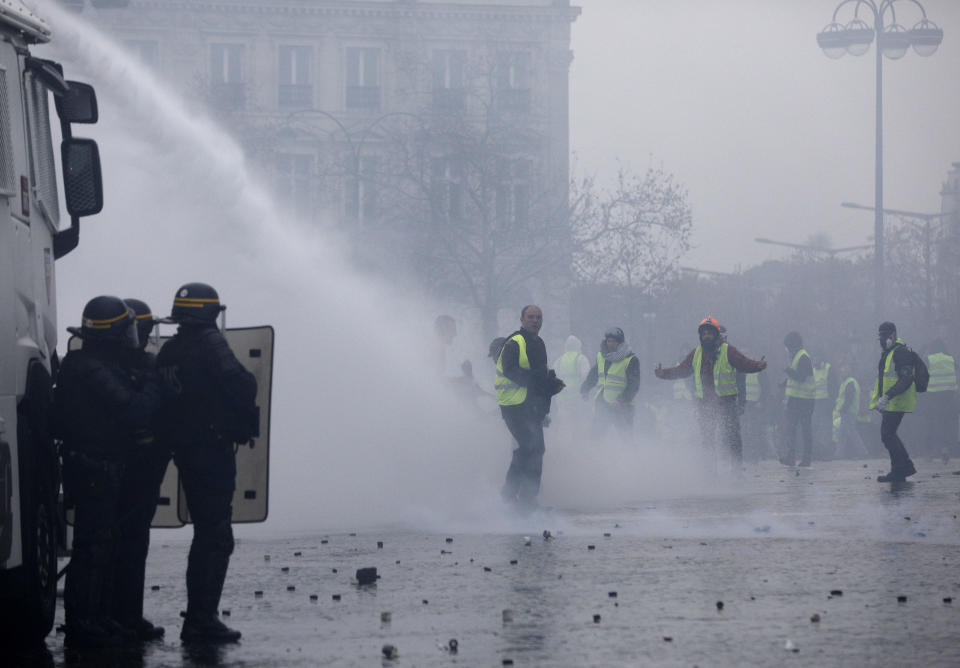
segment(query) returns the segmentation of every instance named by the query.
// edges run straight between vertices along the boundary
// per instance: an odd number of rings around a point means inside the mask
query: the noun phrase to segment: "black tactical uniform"
[[[186,495],[189,510],[194,526],[194,535],[188,558],[187,579],[188,607],[181,633],[181,639],[226,642],[238,640],[241,634],[225,626],[216,615],[234,542],[231,523],[233,494],[235,487],[235,444],[245,442],[256,434],[256,379],[237,360],[215,323],[220,306],[217,294],[210,286],[192,282],[178,290],[171,318],[180,325],[177,334],[162,347],[157,362],[161,375],[171,386],[175,396],[164,408],[161,424],[161,437],[172,449]]]
[[[169,449],[154,434],[154,429],[146,429],[133,435],[133,443],[126,449],[120,489],[120,505],[123,511],[119,521],[118,550],[113,592],[113,616],[122,626],[134,631],[141,640],[158,639],[164,635],[163,627],[155,626],[143,617],[143,600],[145,580],[145,568],[150,539],[150,526],[157,506],[160,488],[170,457]],[[149,305],[139,300],[126,298],[125,302],[135,313],[139,344],[137,348],[124,350],[119,362],[136,389],[157,380],[156,357],[144,349],[155,324]]]
[[[55,396],[59,436],[63,443],[63,467],[65,492],[75,511],[72,557],[67,571],[64,598],[67,644],[79,647],[97,647],[115,644],[125,638],[133,639],[113,621],[112,598],[113,574],[116,567],[118,524],[123,508],[120,503],[120,489],[123,463],[132,444],[133,434],[143,432],[154,418],[159,403],[160,389],[155,379],[147,378],[136,384],[124,370],[121,361],[125,345],[135,345],[134,315],[122,301],[115,297],[99,297],[90,301],[84,309],[82,330],[70,330],[83,338],[83,349],[68,352],[60,367]],[[129,342],[124,340],[132,330]]]

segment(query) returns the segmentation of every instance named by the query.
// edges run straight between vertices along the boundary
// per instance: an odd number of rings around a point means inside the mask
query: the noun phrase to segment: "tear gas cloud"
[[[83,222],[79,249],[58,262],[59,329],[75,324],[86,300],[100,293],[143,298],[158,315],[166,315],[176,286],[192,280],[215,285],[227,307],[228,326],[273,325],[276,330],[270,466],[270,518],[264,527],[244,528],[249,532],[305,531],[388,524],[475,529],[510,526],[511,518],[497,496],[510,458],[510,439],[492,400],[484,416],[458,402],[436,374],[432,322],[439,309],[401,277],[388,284],[349,264],[344,244],[329,230],[312,228],[287,215],[269,193],[263,178],[247,167],[242,151],[211,117],[190,106],[115,43],[79,18],[45,1],[40,8],[53,25],[55,42],[38,51],[63,63],[68,77],[90,82],[96,87],[101,110],[99,125],[75,128],[75,134],[94,137],[101,147],[106,201],[103,213]],[[560,422],[548,430],[542,503],[585,509],[610,507],[644,496],[703,489],[707,479],[691,464],[696,456],[687,438],[645,442],[639,449],[590,445],[573,438],[574,431]],[[456,351],[489,367],[484,344],[470,336]]]

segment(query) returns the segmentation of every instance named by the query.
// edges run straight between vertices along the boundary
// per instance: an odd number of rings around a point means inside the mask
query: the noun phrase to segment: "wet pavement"
[[[894,487],[873,482],[883,461],[818,463],[811,469],[788,469],[769,462],[750,466],[744,478],[692,497],[641,500],[613,511],[582,513],[566,510],[539,510],[521,519],[507,517],[473,531],[426,532],[396,527],[273,539],[240,539],[234,554],[221,607],[230,613],[223,621],[244,632],[241,643],[216,650],[186,651],[177,640],[187,542],[155,538],[147,568],[146,616],[167,627],[168,638],[136,651],[84,657],[65,656],[61,634],[47,638],[49,653],[33,658],[38,665],[409,666],[622,666],[748,666],[790,665],[847,666],[960,666],[960,475],[953,474],[960,464],[923,462],[915,481]],[[352,581],[361,567],[376,567],[380,577],[375,585],[359,586]],[[385,658],[384,645],[395,647],[395,659]]]

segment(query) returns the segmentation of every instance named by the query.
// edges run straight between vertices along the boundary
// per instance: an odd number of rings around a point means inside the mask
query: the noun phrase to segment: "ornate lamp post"
[[[875,247],[874,267],[875,311],[878,321],[882,319],[884,284],[883,186],[882,115],[882,55],[894,60],[902,58],[911,47],[920,57],[933,55],[942,41],[943,31],[927,18],[925,10],[918,0],[844,0],[835,7],[832,21],[817,36],[817,42],[829,58],[836,59],[847,53],[857,56],[865,54],[876,36],[876,146],[875,169]],[[922,18],[910,30],[898,22],[895,5],[902,2],[919,8]],[[853,8],[853,19],[843,25],[837,21],[840,10],[850,4]],[[868,20],[873,18],[873,26],[862,19],[861,15]]]

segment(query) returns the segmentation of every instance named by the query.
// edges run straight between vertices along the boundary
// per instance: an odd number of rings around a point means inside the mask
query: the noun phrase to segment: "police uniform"
[[[120,505],[123,510],[119,523],[117,564],[114,572],[113,617],[124,627],[133,630],[141,640],[158,639],[164,635],[164,629],[144,619],[143,610],[146,560],[149,548],[151,523],[156,510],[161,485],[171,454],[162,441],[156,438],[151,424],[151,428],[132,434],[130,447],[125,450],[120,490]],[[155,355],[144,350],[155,323],[149,306],[140,300],[124,299],[125,303],[134,310],[138,332],[139,348],[125,349],[120,359],[121,368],[137,390],[151,382],[158,382]]]
[[[133,315],[117,297],[97,297],[84,308],[83,327],[77,332],[84,342],[82,349],[67,352],[59,371],[55,396],[58,430],[63,444],[63,468],[65,493],[74,510],[73,550],[66,577],[64,600],[67,646],[97,647],[115,644],[125,637],[114,620],[113,601],[114,571],[117,565],[118,525],[124,509],[119,500],[123,466],[136,434],[148,429],[154,418],[160,400],[160,389],[155,379],[147,378],[140,384],[135,383],[123,369],[121,359],[127,329],[134,326]]]
[[[235,641],[241,634],[225,626],[216,616],[234,542],[231,523],[236,471],[234,443],[244,442],[254,435],[257,385],[255,377],[240,364],[215,323],[220,309],[219,298],[210,286],[193,283],[182,287],[175,298],[172,319],[180,324],[175,336],[165,343],[158,356],[157,363],[161,376],[172,386],[173,398],[164,406],[161,435],[173,452],[181,478],[194,528],[194,534],[188,558],[187,579],[188,604],[181,635],[183,640]]]

